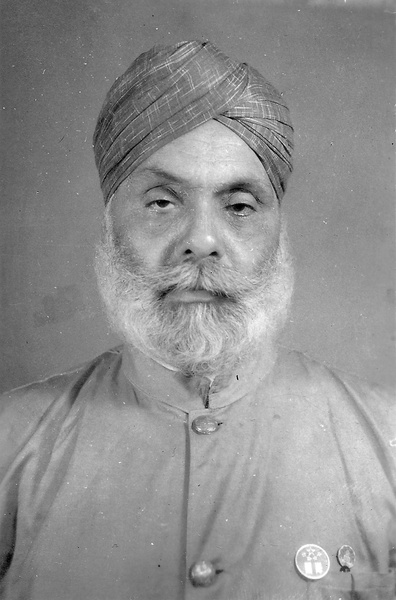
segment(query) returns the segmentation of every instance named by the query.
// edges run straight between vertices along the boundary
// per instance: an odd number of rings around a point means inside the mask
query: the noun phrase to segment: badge
[[[326,576],[330,567],[330,560],[328,555],[324,549],[317,545],[313,544],[305,544],[296,552],[295,559],[295,564],[298,571],[304,578],[311,580],[317,580]]]
[[[352,547],[348,545],[342,545],[337,552],[337,559],[341,567],[341,571],[349,571],[354,565],[356,556],[354,551]]]

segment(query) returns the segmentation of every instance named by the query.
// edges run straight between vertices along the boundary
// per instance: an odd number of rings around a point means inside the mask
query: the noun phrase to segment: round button
[[[311,580],[317,580],[326,576],[330,567],[330,560],[328,555],[324,549],[317,545],[313,544],[307,544],[298,549],[295,558],[295,565],[300,574],[305,578]]]
[[[215,568],[211,562],[202,560],[193,564],[190,570],[190,579],[194,587],[208,587],[213,584],[216,577],[216,572]]]
[[[215,432],[219,427],[218,422],[213,418],[207,415],[204,415],[197,417],[193,420],[192,424],[192,428],[197,434],[208,435]]]

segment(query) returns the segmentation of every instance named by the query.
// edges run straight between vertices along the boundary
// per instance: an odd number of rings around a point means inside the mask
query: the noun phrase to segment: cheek
[[[169,246],[177,237],[178,228],[176,224],[165,218],[159,219],[143,213],[141,210],[137,210],[122,202],[118,202],[112,209],[113,230],[116,237],[122,246],[130,249],[143,259],[146,264],[156,266],[160,263]]]
[[[131,214],[132,211],[125,207],[120,202],[117,204],[113,204],[110,214],[111,214],[114,239],[117,246],[125,255],[138,259],[139,262],[146,265],[155,267],[158,261],[158,256],[162,250],[158,238],[154,239],[148,235],[143,223],[140,222],[139,216],[135,214]]]
[[[154,240],[145,235],[140,231],[129,231],[123,233],[123,246],[138,259],[141,264],[147,267],[155,269],[161,265],[163,261],[164,247],[159,239]]]
[[[277,217],[256,222],[250,230],[245,232],[243,239],[235,240],[233,247],[233,252],[242,268],[247,271],[272,257],[278,247],[280,235],[280,219]]]

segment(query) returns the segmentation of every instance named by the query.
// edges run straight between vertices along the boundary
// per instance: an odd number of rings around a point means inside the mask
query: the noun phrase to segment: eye
[[[249,216],[255,212],[256,212],[256,201],[252,194],[243,190],[237,190],[230,196],[228,207],[227,205],[227,210],[236,216],[245,217]]]
[[[227,210],[232,214],[236,216],[243,217],[247,217],[251,215],[256,212],[256,208],[253,204],[253,202],[235,202],[228,205]]]
[[[159,199],[151,201],[148,205],[148,207],[154,210],[163,211],[161,212],[168,211],[174,206],[174,203],[169,200],[165,199]]]
[[[166,186],[160,185],[149,189],[144,195],[144,200],[146,208],[151,211],[159,214],[163,213],[167,213],[175,208],[179,201],[176,192]]]
[[[240,216],[248,216],[254,212],[255,212],[255,209],[250,205],[243,203],[234,203],[236,204],[229,205],[228,210],[232,212],[234,214]]]

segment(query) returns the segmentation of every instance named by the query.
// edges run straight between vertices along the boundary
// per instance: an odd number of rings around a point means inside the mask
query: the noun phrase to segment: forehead
[[[202,125],[162,147],[138,166],[128,179],[132,181],[156,178],[172,178],[195,187],[216,186],[221,185],[236,179],[251,180],[260,184],[272,192],[272,187],[267,174],[259,158],[253,151],[239,136],[222,124],[212,120]]]

